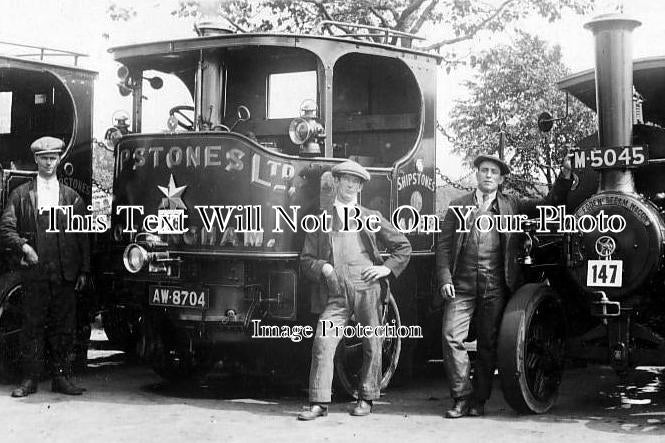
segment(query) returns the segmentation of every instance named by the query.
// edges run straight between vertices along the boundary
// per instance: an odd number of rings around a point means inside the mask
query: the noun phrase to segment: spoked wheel
[[[358,389],[360,381],[363,358],[362,339],[356,338],[343,338],[340,342],[335,357],[335,366],[338,382],[346,392],[354,398],[358,398]],[[401,337],[385,337],[382,342],[382,375],[380,389],[384,390],[389,384],[394,374],[398,364],[401,351]],[[395,332],[401,325],[400,314],[395,300],[391,294],[383,316],[382,324],[388,326],[395,327]],[[355,326],[356,322],[350,321],[350,325]]]
[[[23,318],[23,310],[22,306],[23,302],[24,294],[23,286],[19,275],[14,273],[9,273],[0,277],[0,377],[9,381],[15,380],[20,374],[21,365],[20,336],[22,330]]]
[[[519,289],[511,298],[503,316],[498,343],[498,363],[503,393],[508,404],[516,411],[522,413],[545,413],[553,406],[556,400],[562,376],[565,345],[565,329],[563,308],[553,289],[541,284],[528,284]]]

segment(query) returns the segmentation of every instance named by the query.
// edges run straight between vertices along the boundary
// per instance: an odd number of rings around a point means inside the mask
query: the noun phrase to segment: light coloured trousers
[[[374,283],[369,285],[364,284],[346,285],[349,289],[343,290],[341,295],[329,297],[327,305],[318,322],[312,350],[309,384],[309,399],[311,403],[329,403],[331,399],[331,389],[334,373],[334,356],[339,343],[344,334],[335,334],[335,326],[340,330],[347,325],[349,319],[353,314],[356,321],[362,326],[379,326],[381,321],[382,306],[380,284]],[[360,375],[359,397],[366,400],[373,400],[378,399],[380,394],[382,343],[381,337],[362,338],[363,360]]]

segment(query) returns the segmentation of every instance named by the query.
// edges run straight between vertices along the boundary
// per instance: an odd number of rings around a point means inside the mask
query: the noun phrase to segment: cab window
[[[252,112],[249,120],[237,123],[233,130],[249,136],[268,149],[290,155],[299,155],[299,147],[291,142],[288,133],[288,128],[292,118],[300,116],[300,106],[306,100],[312,100],[318,105],[320,101],[318,84],[321,80],[317,74],[319,62],[318,57],[310,51],[301,48],[281,47],[262,47],[250,46],[227,51],[221,58],[226,70],[225,101],[225,123],[232,126],[237,120],[236,114],[238,106],[243,105]]]
[[[12,92],[0,92],[0,134],[7,134],[11,133],[11,119],[12,97]]]
[[[312,101],[316,102],[317,92],[317,80],[316,71],[306,71],[302,72],[278,73],[268,74],[268,89],[267,118],[271,119],[290,118],[299,117],[301,105],[306,101]]]
[[[0,167],[8,169],[36,170],[36,166],[30,148],[31,143],[38,138],[46,135],[61,138],[68,146],[74,131],[74,105],[68,90],[59,78],[48,72],[14,68],[0,68]]]
[[[194,118],[193,105],[194,105],[192,96],[186,84],[179,78],[176,75],[155,70],[147,70],[143,72],[143,84],[142,95],[145,97],[142,105],[142,132],[164,132],[167,128],[167,123],[169,116],[169,111],[178,108],[188,107],[179,112],[181,115],[180,120],[186,123]],[[151,87],[149,79],[159,78],[164,84],[158,89]],[[128,97],[125,109],[131,109],[131,97]],[[181,126],[177,126],[174,131],[186,131]]]
[[[407,154],[414,146],[418,137],[421,119],[421,93],[415,78],[405,63],[398,59],[364,54],[350,54],[340,58],[334,66],[333,93],[333,129],[328,131],[333,137],[333,151],[335,157],[350,158],[365,166],[388,167]]]

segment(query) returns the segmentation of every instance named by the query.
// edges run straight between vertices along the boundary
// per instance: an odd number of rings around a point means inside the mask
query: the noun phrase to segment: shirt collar
[[[45,178],[40,176],[41,175],[37,175],[37,181],[38,185],[43,186],[51,187],[57,185],[58,183],[57,177],[55,175],[49,178]]]
[[[343,206],[353,207],[357,206],[357,198],[348,203],[344,203],[337,199],[339,198],[335,197],[335,199],[333,205],[337,207],[345,207]]]

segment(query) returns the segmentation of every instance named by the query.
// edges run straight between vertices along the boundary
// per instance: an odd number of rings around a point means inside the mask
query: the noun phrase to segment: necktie
[[[482,201],[477,201],[477,209],[474,209],[468,222],[468,226],[471,231],[475,224],[476,219],[482,212],[486,212],[488,208],[490,201],[490,195],[487,193],[482,193]],[[465,232],[461,240],[462,242],[462,250],[465,250],[469,237],[469,233]],[[480,236],[484,235],[480,232]],[[476,197],[477,200],[477,194]]]
[[[486,193],[485,192],[482,196],[482,204],[480,209],[484,212],[488,210],[489,202],[490,195]]]

